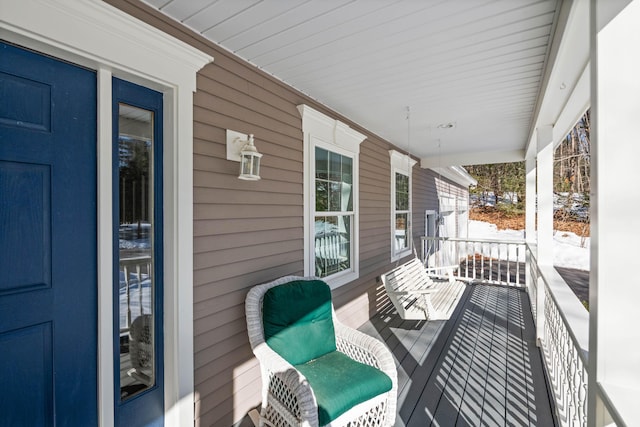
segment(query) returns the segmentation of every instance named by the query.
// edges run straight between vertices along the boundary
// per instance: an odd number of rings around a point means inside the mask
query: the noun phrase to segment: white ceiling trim
[[[470,165],[489,164],[515,162],[523,161],[525,157],[524,149],[517,149],[519,150],[486,152],[475,152],[471,151],[464,153],[455,154],[438,157],[434,157],[422,158],[420,163],[422,168],[436,168],[459,165]]]

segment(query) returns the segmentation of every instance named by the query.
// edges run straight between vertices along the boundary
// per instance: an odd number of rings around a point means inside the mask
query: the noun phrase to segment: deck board
[[[519,289],[492,285],[470,285],[450,319],[446,321],[403,321],[389,309],[385,309],[360,328],[363,332],[385,341],[392,352],[398,365],[398,413],[396,427],[448,426],[554,426],[554,420],[545,382],[539,350],[535,345],[535,335],[526,293]]]

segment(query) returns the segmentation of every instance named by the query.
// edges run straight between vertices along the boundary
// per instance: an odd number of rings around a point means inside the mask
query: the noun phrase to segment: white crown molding
[[[142,73],[148,79],[162,83],[181,81],[187,76],[189,87],[193,92],[196,88],[195,73],[205,65],[214,60],[211,56],[101,1],[53,0],[0,0],[0,37],[11,40],[17,35],[31,41],[55,48],[67,59],[88,67],[111,66],[115,69],[138,75]],[[8,33],[13,33],[13,37],[4,37]]]
[[[359,145],[366,139],[366,135],[360,133],[351,128],[346,124],[338,120],[333,119],[305,104],[300,104],[297,108],[302,118],[302,129],[305,134],[310,134],[326,142],[354,153],[359,153]]]
[[[413,159],[408,155],[399,152],[395,150],[389,150],[390,160],[392,168],[402,171],[408,174],[413,167],[417,164],[417,161]]]

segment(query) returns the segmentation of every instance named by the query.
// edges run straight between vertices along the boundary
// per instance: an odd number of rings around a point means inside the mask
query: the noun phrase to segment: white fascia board
[[[477,181],[461,166],[448,166],[450,167],[438,168],[429,168],[443,177],[447,178],[460,185],[466,188],[472,185],[477,185]]]
[[[471,165],[517,162],[525,160],[524,150],[510,150],[508,151],[476,152],[468,152],[444,156],[426,157],[421,159],[420,163],[422,168],[441,168],[449,166],[464,165]]]

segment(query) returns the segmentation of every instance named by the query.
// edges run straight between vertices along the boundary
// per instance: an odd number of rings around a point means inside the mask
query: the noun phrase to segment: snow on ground
[[[582,243],[583,238],[571,232],[556,231],[554,235],[554,266],[561,267],[572,268],[582,270],[590,270],[590,238],[586,237]],[[513,240],[524,239],[524,230],[498,230],[496,225],[486,222],[470,220],[469,223],[469,238],[484,239]]]

